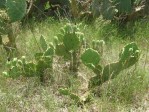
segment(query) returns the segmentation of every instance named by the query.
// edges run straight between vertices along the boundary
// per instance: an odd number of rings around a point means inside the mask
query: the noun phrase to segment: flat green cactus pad
[[[133,9],[132,4],[132,0],[115,0],[116,8],[117,8],[119,12],[124,13],[130,13],[132,10]]]
[[[9,72],[8,71],[9,77],[13,78],[17,78],[21,75],[20,70],[20,68],[16,66],[13,66]]]
[[[55,48],[56,55],[60,56],[64,56],[65,52],[66,54],[67,52],[64,45],[63,44],[60,44],[56,45],[56,50]]]
[[[0,0],[0,8],[5,8],[5,6],[6,0]]]
[[[133,65],[139,60],[140,52],[140,51],[136,43],[132,42],[132,43],[126,45],[123,49],[119,55],[120,60],[119,58],[120,61],[119,62],[125,67],[123,68],[128,68],[128,67]]]
[[[81,59],[82,61],[85,65],[89,64],[93,64],[94,66],[98,65],[100,60],[100,56],[98,52],[90,48],[89,48],[87,49],[86,49],[84,53],[81,55]]]
[[[64,44],[66,49],[69,51],[72,50],[77,50],[79,48],[80,44],[80,40],[78,36],[74,33],[67,33],[64,35],[63,42]]]
[[[110,20],[113,19],[114,15],[115,15],[115,11],[113,5],[112,7],[112,2],[108,0],[103,0],[102,4],[101,5],[101,13],[104,19]]]
[[[43,55],[46,56],[53,56],[54,54],[54,49],[50,47],[48,48],[47,49],[44,53]]]
[[[38,61],[43,55],[43,53],[36,53],[34,56],[36,61]]]
[[[121,64],[120,66],[119,62],[114,62],[116,63],[111,63],[105,66],[103,70],[102,79],[103,83],[104,82],[110,79],[111,78],[112,79],[119,74],[122,69]]]
[[[40,40],[40,45],[43,51],[46,51],[48,46],[44,37],[41,35]]]
[[[32,62],[28,62],[30,63],[26,63],[24,66],[24,74],[22,74],[26,77],[34,77],[36,74],[36,65]]]
[[[15,22],[19,20],[20,20],[25,16],[27,7],[26,0],[7,0],[6,4],[7,12],[11,22]]]

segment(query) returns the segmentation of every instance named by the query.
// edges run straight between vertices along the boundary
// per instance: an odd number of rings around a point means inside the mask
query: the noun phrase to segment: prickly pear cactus
[[[6,65],[8,65],[7,69],[8,68],[7,72],[4,72],[3,74],[8,77],[16,78],[22,75],[22,76],[27,77],[32,77],[37,76],[39,77],[41,82],[44,82],[44,72],[46,69],[50,69],[52,71],[53,60],[53,56],[55,52],[54,49],[54,47],[51,43],[48,47],[47,46],[45,47],[43,47],[44,52],[38,53],[35,54],[35,60],[30,62],[31,61],[26,61],[28,60],[24,57],[26,56],[22,56],[22,58],[20,59],[15,58]],[[46,42],[42,36],[42,42],[42,46],[44,42],[45,44]],[[45,50],[46,47],[47,47],[47,49]]]
[[[24,64],[23,67],[23,71],[22,75],[25,77],[32,77],[36,76],[36,67],[35,63],[31,62],[28,62]]]
[[[43,51],[46,51],[48,46],[44,37],[41,35],[40,40],[40,45]]]
[[[27,4],[26,5],[26,0],[7,0],[6,2],[6,6],[7,12],[11,22],[15,22],[21,20],[24,16],[26,14]]]
[[[98,52],[90,48],[86,49],[84,53],[81,55],[81,59],[82,61],[85,65],[92,64],[94,66],[98,65],[100,60],[100,56]]]
[[[62,44],[57,44],[56,46],[55,53],[56,55],[64,57],[64,59],[69,60],[71,60],[71,53],[67,51],[66,50],[65,46]]]
[[[120,53],[119,56],[119,60],[116,62],[105,65],[107,66],[102,67],[99,65],[100,57],[97,51],[90,48],[88,49],[82,54],[81,59],[83,63],[84,64],[88,67],[93,70],[93,71],[96,75],[96,76],[91,78],[89,83],[89,87],[91,87],[95,86],[100,85],[110,79],[112,79],[116,77],[121,71],[132,66],[137,62],[138,62],[140,54],[140,51],[136,43],[132,42],[132,43],[127,44]],[[94,44],[95,46],[95,43]]]
[[[132,0],[114,0],[115,5],[118,11],[118,12],[123,13],[130,13],[131,12],[133,8],[132,3],[133,5]]]
[[[45,81],[44,76],[44,72],[46,69],[50,69],[52,71],[53,58],[50,56],[44,56],[40,57],[40,58],[37,62],[36,67],[36,71],[37,75],[40,79],[40,80],[43,84]]]
[[[82,34],[78,33],[80,30],[77,25],[70,24],[66,24],[61,30],[61,33],[56,36],[54,40],[56,45],[56,53],[59,55],[65,55],[67,51],[68,52],[72,51],[72,52],[78,49],[79,49],[79,48],[81,44],[81,42]]]
[[[69,51],[73,50],[73,51],[78,49],[80,46],[80,41],[79,37],[74,33],[76,32],[72,33],[66,33],[63,38],[63,42],[66,49]]]
[[[116,11],[114,7],[113,6],[112,1],[108,0],[102,0],[101,7],[101,13],[104,19],[111,20],[112,20],[114,16],[116,13]]]
[[[73,72],[77,72],[78,70],[79,61],[80,57],[80,52],[82,45],[84,41],[84,37],[83,33],[80,32],[79,25],[76,25],[68,23],[69,24],[67,24],[63,27],[62,27],[60,31],[61,31],[56,37],[55,35],[54,41],[56,45],[55,49],[56,55],[63,57],[64,59],[70,62],[69,70]]]
[[[91,4],[91,8],[93,15],[94,18],[99,17],[100,13],[100,0],[93,0]]]
[[[132,42],[132,43],[126,45],[123,49],[119,55],[119,59],[120,57],[119,61],[122,65],[123,69],[127,68],[133,65],[139,60],[140,52],[140,51],[136,43]]]
[[[62,44],[57,44],[56,47],[56,53],[58,56],[62,56],[67,53],[67,52],[64,45]]]
[[[104,40],[93,40],[92,43],[92,48],[97,51],[98,51],[98,52],[102,57],[103,53],[105,42]]]
[[[6,71],[8,72],[3,72],[3,75],[7,77],[16,78],[20,76],[21,72],[20,73],[21,69],[21,66],[19,62],[18,64],[19,60],[16,58],[15,57],[12,61],[8,62],[7,63],[7,67],[11,70]]]
[[[103,70],[102,77],[102,82],[104,82],[110,79],[112,79],[116,77],[122,70],[122,67],[120,63],[118,62],[113,62],[115,63],[111,63],[105,66]]]
[[[47,49],[43,54],[43,56],[49,56],[53,57],[53,56],[55,53],[54,49],[50,47],[48,48]]]
[[[67,51],[74,51],[78,49],[80,47],[81,41],[80,39],[82,35],[76,32],[79,32],[80,30],[78,26],[76,25],[71,24],[67,24],[62,28],[61,33],[62,36],[63,34],[62,38],[62,42],[64,45]]]
[[[35,76],[36,71],[35,64],[32,62],[27,62],[25,56],[22,56],[21,59],[14,58],[13,60],[7,63],[7,66],[9,70],[7,72],[3,72],[4,76],[14,78],[16,78],[22,75],[26,77],[31,77]]]
[[[37,53],[35,54],[36,64],[36,73],[38,77],[39,77],[41,82],[44,83],[45,81],[44,76],[44,72],[46,69],[50,69],[52,73],[53,65],[53,55],[55,54],[55,50],[54,50],[53,46],[50,47],[48,47],[45,51],[41,53]]]
[[[0,0],[0,9],[5,8],[6,0]]]

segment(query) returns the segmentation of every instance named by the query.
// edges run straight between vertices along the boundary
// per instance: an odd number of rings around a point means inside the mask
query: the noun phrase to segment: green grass
[[[86,91],[86,82],[90,76],[95,74],[83,65],[80,66],[79,73],[80,77],[77,79],[71,76],[72,74],[69,73],[65,67],[65,62],[60,62],[61,66],[55,65],[54,69],[53,78],[54,82],[49,80],[46,86],[42,86],[37,78],[25,78],[21,77],[18,79],[8,79],[0,75],[0,112],[10,111],[14,112],[28,112],[32,111],[39,112],[57,112],[62,111],[67,112],[95,112],[93,111],[102,112],[119,112],[138,111],[145,112],[149,108],[145,106],[144,101],[145,97],[148,93],[149,89],[149,73],[148,69],[149,65],[149,61],[148,56],[149,56],[149,52],[147,48],[149,48],[149,38],[148,40],[149,32],[149,22],[146,20],[141,20],[134,23],[134,27],[130,22],[125,28],[119,28],[114,24],[110,24],[109,21],[103,21],[102,19],[98,19],[94,23],[90,24],[86,24],[82,23],[81,29],[87,39],[89,45],[92,39],[101,39],[105,40],[106,44],[104,47],[103,62],[105,64],[118,60],[118,55],[122,47],[129,42],[135,41],[141,49],[141,55],[140,60],[137,64],[136,69],[134,66],[129,69],[123,71],[116,78],[105,83],[100,87],[98,87],[96,92],[97,96],[92,95],[92,101],[84,105],[84,108],[78,107],[76,103],[71,99],[69,97],[60,95],[58,92],[58,87],[67,87],[72,91],[76,93],[80,93]],[[32,60],[36,52],[40,51],[39,44],[39,39],[42,34],[45,37],[47,41],[51,42],[53,41],[53,37],[59,33],[60,29],[68,20],[63,20],[59,22],[51,19],[46,20],[46,21],[39,23],[32,22],[25,25],[19,32],[17,38],[17,44],[19,52],[19,57],[23,55],[27,56],[28,60]],[[5,51],[1,48],[0,55],[0,63],[1,61],[0,69],[1,73],[5,68],[6,56]]]

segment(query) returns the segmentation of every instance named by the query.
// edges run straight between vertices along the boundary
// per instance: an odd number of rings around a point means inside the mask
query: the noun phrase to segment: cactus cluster
[[[66,24],[61,30],[61,33],[56,36],[55,37],[55,41],[56,47],[55,49],[56,55],[64,57],[65,59],[70,61],[70,68],[73,72],[77,71],[78,67],[78,62],[79,52],[81,48],[82,42],[84,38],[84,37],[83,33],[80,32],[79,25],[70,24]]]
[[[35,63],[31,62],[29,62],[27,61],[25,56],[23,56],[19,59],[15,58],[11,61],[7,62],[7,66],[9,70],[7,71],[9,72],[3,72],[3,74],[7,77],[16,78],[20,76],[21,75],[28,77],[31,77],[35,75],[35,71],[36,71],[35,67]]]
[[[26,77],[32,77],[37,76],[39,77],[41,82],[44,82],[44,72],[46,69],[50,69],[52,72],[53,57],[54,53],[54,49],[52,45],[51,44],[48,46],[43,36],[41,36],[40,39],[40,43],[42,50],[42,52],[38,53],[35,54],[35,60],[31,61],[33,62],[28,62],[25,57],[26,56],[22,56],[22,58],[20,59],[15,58],[11,61],[10,61],[6,64],[9,66],[7,66],[9,70],[7,71],[9,72],[3,72],[4,75],[9,77],[16,78],[20,76],[21,75],[25,76]]]
[[[14,76],[24,75],[28,77],[33,76],[39,76],[41,82],[44,82],[44,71],[47,69],[53,70],[52,64],[53,66],[53,58],[55,54],[58,56],[64,57],[65,60],[70,62],[70,71],[77,73],[81,59],[82,63],[92,70],[96,75],[95,77],[91,78],[89,86],[95,85],[99,85],[110,79],[115,78],[121,71],[130,67],[134,65],[139,59],[140,50],[139,49],[136,43],[133,42],[126,45],[122,50],[119,55],[119,60],[116,62],[108,64],[104,66],[102,66],[100,62],[102,58],[101,58],[103,51],[104,40],[93,40],[92,44],[92,48],[87,48],[83,53],[81,52],[83,43],[85,42],[84,36],[80,31],[78,25],[71,24],[67,24],[61,29],[61,33],[56,36],[55,39],[55,47],[52,43],[48,44],[43,36],[40,37],[40,50],[41,52],[35,54],[35,58],[34,61],[30,62],[26,61],[27,60],[23,57],[20,59],[14,58],[12,61],[8,62],[8,68],[9,68],[8,72],[4,72],[5,76],[16,77]]]
[[[137,45],[135,45],[137,44],[133,42],[131,43],[126,45],[120,53],[119,56],[119,60],[117,62],[111,63],[103,67],[99,64],[100,60],[100,54],[95,50],[91,48],[84,50],[86,51],[82,54],[81,59],[84,64],[89,68],[93,70],[93,71],[96,75],[95,77],[91,78],[90,82],[90,86],[97,85],[99,85],[103,83],[111,78],[111,79],[116,77],[121,71],[130,67],[134,65],[139,59],[140,51]]]
[[[56,37],[55,38],[55,45],[54,47],[53,43],[48,44],[43,36],[40,37],[39,41],[40,47],[40,51],[39,53],[35,53],[35,59],[31,62],[25,61],[27,60],[23,58],[19,59],[15,58],[16,64],[14,65],[10,64],[14,62],[14,60],[10,61],[9,63],[10,63],[8,68],[9,68],[8,72],[4,72],[5,75],[8,76],[13,77],[15,74],[16,73],[17,76],[23,75],[28,77],[29,76],[38,76],[40,77],[40,81],[43,82],[44,80],[44,72],[47,68],[52,70],[54,68],[52,67],[53,61],[53,56],[55,55],[64,57],[67,61],[70,61],[70,70],[74,72],[77,72],[78,68],[78,64],[80,57],[79,58],[81,46],[83,42],[82,42],[84,38],[83,34],[80,31],[79,33],[80,29],[79,30],[78,25],[67,24],[61,29],[61,33]],[[23,62],[21,61],[25,62],[22,64],[16,62],[21,62]],[[25,70],[24,72],[24,68],[25,66]],[[13,71],[17,71],[17,74],[16,72]],[[27,68],[28,66],[28,70]]]

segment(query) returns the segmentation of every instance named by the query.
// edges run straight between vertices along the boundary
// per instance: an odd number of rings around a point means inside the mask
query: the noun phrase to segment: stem
[[[75,50],[72,55],[73,56],[72,60],[73,64],[73,70],[71,71],[75,72],[78,72],[78,63],[77,52]]]

